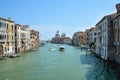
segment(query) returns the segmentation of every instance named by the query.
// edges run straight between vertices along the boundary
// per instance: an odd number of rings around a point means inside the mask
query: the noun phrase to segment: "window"
[[[8,28],[8,23],[7,25],[7,30]]]
[[[25,33],[21,33],[21,37],[25,37]]]
[[[0,28],[5,29],[6,28],[6,24],[5,23],[1,23],[0,21]]]
[[[0,23],[0,28],[1,26],[1,21]]]
[[[15,26],[15,31],[17,28],[17,26]]]
[[[5,46],[5,48],[5,53],[7,50]]]
[[[14,27],[12,23],[12,29],[13,31],[13,27]]]
[[[16,36],[17,32],[16,34],[15,32],[15,38]]]
[[[120,28],[120,19],[119,21],[119,30]]]

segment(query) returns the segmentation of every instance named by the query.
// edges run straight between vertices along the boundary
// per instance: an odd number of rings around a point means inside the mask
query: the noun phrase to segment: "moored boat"
[[[18,54],[12,54],[8,56],[11,58],[20,57],[22,55]]]
[[[0,60],[3,60],[7,58],[4,57],[0,56]]]

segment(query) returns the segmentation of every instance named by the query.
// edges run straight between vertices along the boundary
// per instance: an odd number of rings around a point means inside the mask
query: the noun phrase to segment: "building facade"
[[[0,18],[0,49],[1,47],[0,51],[1,49],[0,54],[3,55],[7,55],[15,53],[15,48],[14,45],[15,47],[14,36],[14,29],[15,25],[14,21],[12,21],[10,17],[9,19]]]
[[[80,39],[79,46],[86,46],[87,42],[87,38],[86,35],[87,37],[86,32],[80,32],[80,36],[79,37]]]
[[[88,37],[88,44],[90,44],[92,42],[96,42],[96,27],[91,27],[93,28],[90,28],[87,34],[89,35],[87,35]]]
[[[19,24],[15,24],[15,53],[21,53],[22,52],[21,48],[22,44],[21,35],[21,25]]]
[[[22,51],[26,52],[30,50],[30,29],[29,25],[23,25],[20,27],[20,31],[21,45],[21,52],[24,52]]]
[[[120,3],[118,4],[116,4],[117,14],[117,15],[114,19],[114,36],[115,34],[114,41],[114,46],[115,44],[114,49],[115,56],[114,54],[115,60],[116,62],[120,63]]]
[[[63,32],[60,36],[59,31],[56,31],[58,32],[54,35],[56,36],[52,38],[51,42],[53,43],[66,44],[70,44],[71,42],[71,38],[70,37],[66,37],[66,34],[64,33]]]
[[[75,32],[72,38],[72,44],[75,46],[79,46],[88,44],[87,43],[87,37],[86,32],[80,32],[82,31],[78,32]]]
[[[82,32],[76,32],[73,34],[72,41],[72,45],[77,46],[81,45],[80,44],[80,33]]]
[[[40,45],[39,34],[39,32],[35,30],[30,30],[30,50],[37,50]]]
[[[114,49],[113,50],[114,43],[114,39],[113,24],[113,20],[116,15],[116,13],[108,15],[107,15],[102,18],[96,25],[96,48],[95,53],[99,55],[100,55],[100,57],[106,60],[108,58],[113,59],[114,51],[113,53]]]

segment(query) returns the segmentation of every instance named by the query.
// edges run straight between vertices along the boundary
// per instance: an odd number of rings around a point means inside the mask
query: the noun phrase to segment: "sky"
[[[14,21],[19,24],[23,25],[26,24],[30,26],[30,28],[36,30],[40,32],[40,39],[42,40],[46,40],[50,39],[55,36],[55,35],[58,29],[60,33],[60,34],[65,33],[66,33],[66,36],[71,37],[72,37],[75,32],[80,31],[85,31],[85,30],[95,26],[100,19],[101,19],[106,15],[116,12],[115,4],[120,3],[120,0],[1,0],[0,3],[0,17],[5,18],[11,17],[13,21]]]

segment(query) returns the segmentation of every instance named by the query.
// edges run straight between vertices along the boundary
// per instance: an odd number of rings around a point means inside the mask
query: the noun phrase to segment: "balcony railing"
[[[4,39],[0,39],[0,42],[6,42],[8,40]]]
[[[6,30],[6,28],[0,28],[0,30]]]

